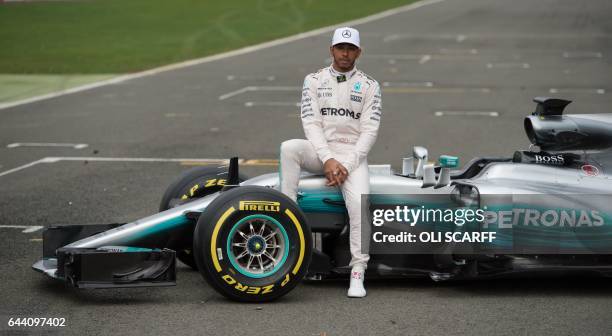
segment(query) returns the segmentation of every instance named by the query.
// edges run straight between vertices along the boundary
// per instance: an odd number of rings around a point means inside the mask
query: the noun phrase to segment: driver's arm
[[[324,163],[333,157],[324,134],[322,117],[319,112],[319,108],[316,85],[316,80],[311,75],[307,75],[304,81],[301,103],[301,118],[304,131],[306,137],[311,143],[315,149],[318,157]]]
[[[349,173],[358,167],[361,162],[365,159],[376,140],[382,114],[382,100],[380,86],[376,81],[371,81],[374,83],[368,88],[360,120],[360,135],[355,146],[355,151],[351,154],[350,159],[345,162],[341,162],[345,167]]]

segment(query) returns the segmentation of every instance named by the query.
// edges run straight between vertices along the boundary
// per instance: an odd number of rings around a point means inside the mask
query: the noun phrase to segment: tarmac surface
[[[606,335],[612,330],[612,282],[608,279],[578,278],[520,279],[441,283],[424,280],[366,281],[368,296],[362,300],[346,299],[346,281],[306,282],[281,299],[271,304],[240,304],[228,301],[206,285],[200,275],[179,263],[177,287],[145,289],[73,290],[33,272],[29,266],[42,255],[41,231],[32,225],[107,223],[131,221],[155,212],[163,191],[175,176],[196,163],[193,158],[224,159],[234,155],[253,160],[241,170],[251,177],[278,169],[268,161],[278,158],[278,146],[285,139],[303,137],[297,105],[304,75],[329,64],[327,46],[331,35],[327,33],[253,52],[0,111],[0,280],[3,301],[0,305],[0,334],[137,335],[360,335],[487,334]],[[523,117],[534,110],[533,96],[552,96],[573,100],[566,113],[609,113],[612,100],[612,3],[605,0],[584,1],[554,0],[529,1],[447,0],[357,26],[362,31],[363,55],[358,66],[383,84],[383,119],[378,139],[369,157],[370,163],[391,163],[396,170],[415,144],[428,147],[432,159],[442,154],[459,155],[463,164],[475,156],[511,156],[514,150],[530,146],[522,128]],[[67,327],[39,329],[7,327],[10,317],[65,317]],[[135,158],[155,158],[146,162]]]

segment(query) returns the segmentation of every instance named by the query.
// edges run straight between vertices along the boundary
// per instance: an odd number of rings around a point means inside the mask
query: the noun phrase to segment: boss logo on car
[[[280,202],[262,201],[240,201],[239,206],[240,211],[257,211],[276,212],[280,212]]]
[[[535,155],[534,158],[536,163],[550,164],[557,165],[563,165],[565,162],[563,155]]]
[[[563,166],[567,166],[572,164],[576,160],[576,156],[568,153],[562,154],[551,154],[544,152],[518,151],[513,155],[513,162],[550,165]]]

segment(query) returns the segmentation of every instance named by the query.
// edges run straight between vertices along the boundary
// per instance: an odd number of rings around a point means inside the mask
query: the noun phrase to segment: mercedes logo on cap
[[[342,32],[342,36],[345,38],[350,38],[351,36],[351,32],[349,30],[345,30]]]

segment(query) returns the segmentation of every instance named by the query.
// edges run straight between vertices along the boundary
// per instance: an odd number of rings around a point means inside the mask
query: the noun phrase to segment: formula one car
[[[163,196],[159,213],[125,224],[54,226],[44,230],[43,259],[31,266],[37,271],[80,288],[96,288],[176,285],[176,258],[199,271],[210,286],[226,297],[240,301],[269,301],[288,293],[304,278],[316,280],[344,276],[349,272],[348,220],[341,193],[336,187],[327,187],[324,175],[303,174],[299,184],[298,203],[293,202],[279,191],[279,174],[271,173],[249,179],[239,176],[237,158],[231,158],[229,167],[203,167],[190,170],[177,178]],[[601,199],[612,194],[611,168],[612,164],[612,114],[562,115],[568,100],[535,97],[536,111],[524,119],[525,132],[537,151],[517,151],[513,157],[501,158],[485,157],[475,158],[458,171],[456,157],[441,157],[439,165],[428,164],[428,150],[415,146],[412,158],[405,159],[403,173],[395,173],[389,165],[371,166],[371,203],[385,203],[393,194],[402,196],[401,204],[417,207],[436,197],[450,204],[488,206],[501,205],[493,195],[530,195],[551,196],[543,201],[530,197],[525,202],[528,207],[541,208],[545,202],[562,204],[567,218],[556,219],[561,225],[542,220],[526,227],[487,227],[500,235],[505,232],[499,246],[483,244],[471,245],[468,252],[452,242],[436,244],[430,252],[373,254],[368,267],[368,276],[428,276],[435,280],[493,277],[517,273],[585,271],[612,276],[612,220],[608,213],[587,213],[576,218],[576,211],[598,202],[586,201],[591,196]],[[533,228],[555,228],[554,235],[542,235]],[[468,230],[486,231],[481,221]],[[519,235],[519,230],[526,230],[527,234]],[[521,249],[514,248],[519,239]],[[604,207],[611,202],[601,201]]]

